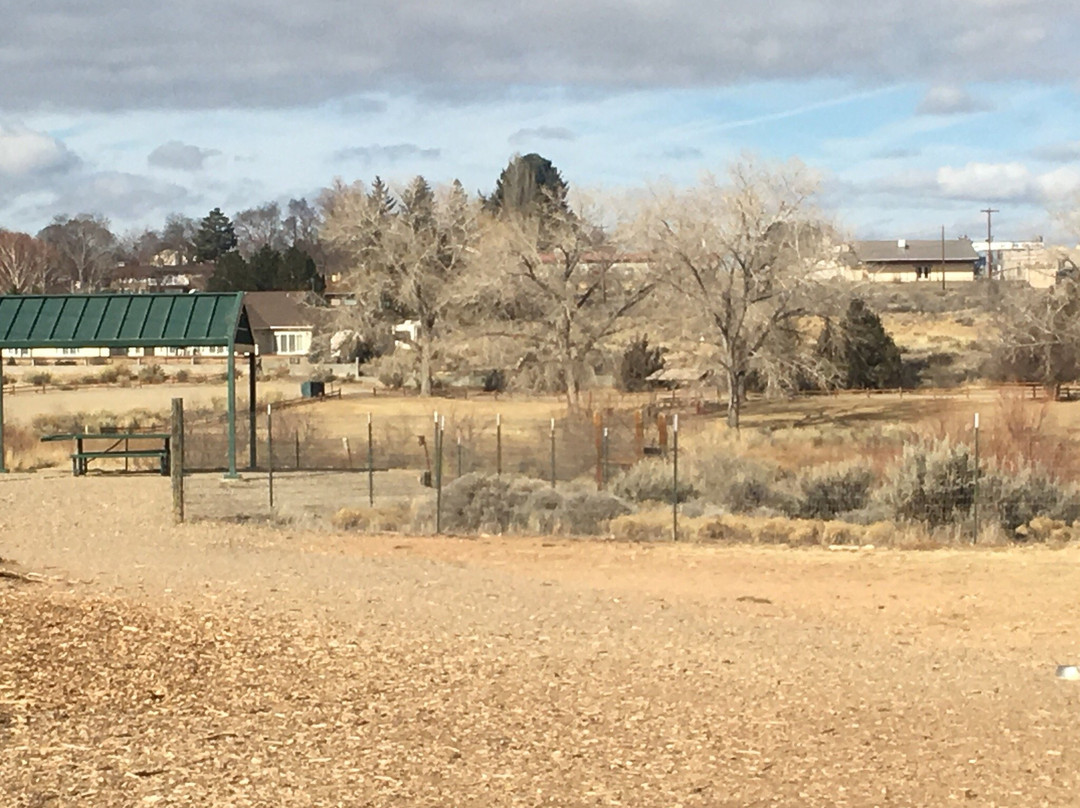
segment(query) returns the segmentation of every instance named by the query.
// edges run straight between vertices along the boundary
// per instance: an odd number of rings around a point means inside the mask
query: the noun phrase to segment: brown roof
[[[856,241],[853,246],[855,254],[861,263],[886,263],[911,262],[940,263],[942,259],[942,240],[901,240]],[[949,262],[974,263],[978,258],[970,240],[965,238],[944,241],[944,261]]]
[[[292,328],[314,328],[314,322],[303,303],[306,292],[267,291],[263,292],[245,292],[244,300],[252,330]]]

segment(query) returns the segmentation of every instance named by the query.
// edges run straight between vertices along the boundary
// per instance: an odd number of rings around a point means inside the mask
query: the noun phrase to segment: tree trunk
[[[734,372],[728,371],[728,403],[727,422],[728,426],[733,428],[738,429],[743,392],[743,385],[741,375]]]
[[[432,392],[431,373],[432,347],[432,337],[431,330],[426,326],[421,324],[418,335],[420,359],[420,396],[425,397],[430,397]]]
[[[576,408],[579,400],[579,388],[574,365],[573,360],[566,360],[564,363],[564,372],[566,387],[567,402],[570,409]]]

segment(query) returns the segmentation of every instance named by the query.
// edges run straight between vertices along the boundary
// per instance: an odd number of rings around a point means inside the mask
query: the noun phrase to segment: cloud
[[[433,159],[440,157],[441,150],[437,148],[422,148],[415,144],[409,143],[399,143],[385,146],[376,144],[369,146],[351,147],[339,150],[334,155],[334,159],[341,161],[358,160],[366,163],[381,162],[395,162],[410,158]]]
[[[950,86],[937,86],[929,89],[917,107],[917,113],[923,115],[958,115],[986,111],[992,108],[988,102],[974,97],[962,88]]]
[[[539,126],[541,127],[519,129],[509,137],[508,142],[512,145],[518,145],[539,140],[571,141],[576,139],[575,134],[567,128],[563,127]]]
[[[758,80],[842,79],[872,85],[923,80],[927,83],[1026,80],[1061,83],[1061,65],[1071,64],[1080,22],[1073,0],[995,3],[993,14],[984,13],[986,0],[915,0],[901,4],[843,0],[810,6],[802,0],[774,0],[764,15],[759,0],[637,0],[631,4],[595,0],[550,0],[546,3],[498,4],[490,0],[466,0],[437,6],[426,0],[340,2],[336,0],[263,0],[253,16],[250,3],[237,0],[193,0],[165,5],[104,0],[91,4],[57,0],[38,0],[6,8],[0,62],[0,110],[66,110],[254,108],[312,106],[334,99],[388,92],[423,92],[427,98],[520,93],[535,87],[561,87],[573,92],[649,87],[718,87]],[[198,42],[198,57],[180,55],[168,42]]]
[[[947,166],[939,168],[936,177],[940,194],[948,198],[975,201],[1004,201],[1044,205],[1062,197],[1074,194],[1080,189],[1080,169],[1066,167],[1040,174],[1034,173],[1025,165],[1019,162],[999,163],[985,163],[973,162],[959,168]]]
[[[1080,141],[1071,141],[1039,146],[1032,150],[1031,155],[1037,159],[1047,162],[1063,163],[1080,161]]]
[[[697,147],[679,146],[673,146],[664,150],[662,154],[664,158],[675,160],[688,160],[699,159],[703,157],[703,151]]]
[[[9,178],[31,177],[36,175],[62,173],[77,167],[80,161],[62,142],[46,133],[32,130],[21,125],[0,125],[0,174]]]
[[[140,220],[156,212],[162,215],[185,207],[195,201],[190,191],[180,186],[142,175],[116,171],[93,173],[77,177],[55,189],[55,197],[48,206],[50,216],[57,211],[98,213],[114,221]]]
[[[153,167],[192,172],[196,172],[203,169],[208,158],[220,154],[217,150],[201,148],[174,140],[159,146],[152,151],[148,157],[148,164]]]

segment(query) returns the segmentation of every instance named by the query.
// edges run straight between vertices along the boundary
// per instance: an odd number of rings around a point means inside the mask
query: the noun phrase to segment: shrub
[[[888,507],[893,519],[903,521],[917,521],[933,526],[943,525],[966,518],[971,511],[975,490],[975,470],[969,446],[943,440],[916,444],[905,447],[898,466],[894,468],[881,489],[880,495]]]
[[[857,464],[839,464],[812,469],[800,476],[798,483],[800,494],[796,515],[802,518],[817,519],[832,519],[842,514],[863,509],[867,504],[874,479],[872,471],[867,467]]]
[[[501,369],[491,369],[483,373],[481,379],[482,388],[484,392],[493,393],[503,392],[506,388],[507,384],[506,373]]]
[[[140,382],[146,384],[158,384],[166,381],[166,375],[162,367],[157,364],[151,364],[140,369],[137,377]]]
[[[754,459],[732,454],[728,448],[712,449],[706,453],[697,453],[688,459],[688,478],[697,495],[708,502],[733,512],[745,512],[763,508],[776,508],[788,511],[791,507],[779,486],[779,473],[777,468]]]
[[[1037,466],[1026,466],[1016,470],[992,472],[980,481],[980,501],[988,502],[988,508],[1005,530],[1021,539],[1036,538],[1038,533],[1016,533],[1017,529],[1040,518],[1071,523],[1080,518],[1080,494],[1074,486],[1066,486]]]
[[[331,518],[332,525],[339,530],[354,532],[398,532],[408,521],[408,509],[404,505],[367,508],[360,509],[344,508],[337,511]]]
[[[663,357],[664,349],[658,346],[649,347],[647,335],[643,335],[638,339],[632,342],[623,353],[619,367],[619,379],[621,389],[628,392],[636,392],[646,389],[646,379],[655,372],[663,369],[665,364]]]
[[[187,370],[183,369],[179,369],[174,375],[174,379],[176,382],[183,383],[187,382],[189,379],[189,374]]]
[[[611,490],[618,496],[635,502],[656,501],[670,501],[672,496],[673,472],[671,465],[657,458],[648,458],[633,465],[614,480]],[[685,502],[695,497],[697,492],[688,480],[679,480],[678,502]]]
[[[39,372],[29,376],[28,380],[30,384],[44,388],[50,383],[52,382],[52,375],[48,372]]]

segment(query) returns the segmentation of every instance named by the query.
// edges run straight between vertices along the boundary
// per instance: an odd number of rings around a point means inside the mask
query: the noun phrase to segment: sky
[[[35,232],[57,215],[104,214],[118,233],[160,225],[171,211],[199,218],[215,206],[231,213],[270,201],[315,196],[335,179],[369,181],[377,175],[398,186],[421,173],[435,186],[459,178],[470,191],[489,192],[512,154],[536,151],[554,162],[570,185],[603,199],[657,184],[691,185],[705,172],[721,173],[744,154],[777,161],[799,158],[821,178],[820,205],[856,238],[936,238],[940,232],[985,238],[987,206],[994,208],[994,239],[1077,240],[1060,225],[1059,210],[1080,205],[1080,76],[1074,43],[1080,39],[1080,6],[1072,0],[871,0],[458,0],[452,3],[352,0],[178,0],[171,4],[134,0],[0,0],[0,227]]]

